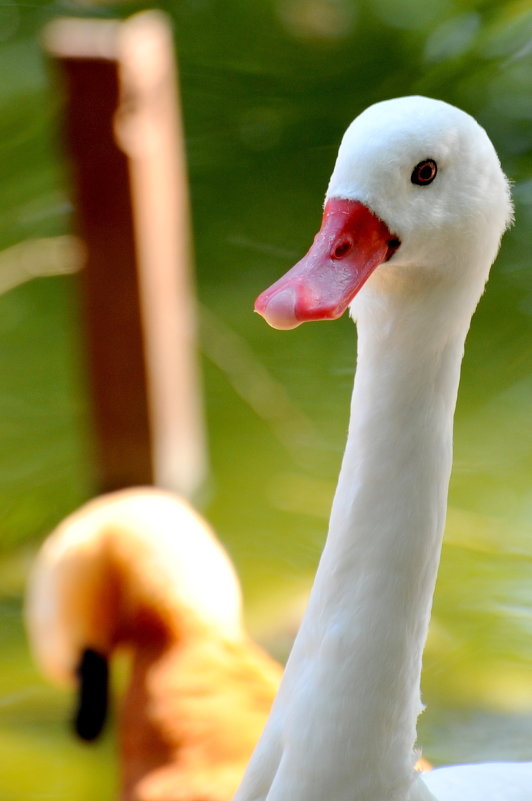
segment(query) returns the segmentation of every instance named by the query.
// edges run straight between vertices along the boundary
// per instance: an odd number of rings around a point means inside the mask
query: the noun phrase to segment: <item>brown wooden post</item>
[[[81,297],[95,435],[94,450],[99,491],[146,483],[193,494],[204,477],[206,462],[202,409],[195,353],[195,297],[192,289],[188,198],[183,142],[178,108],[172,37],[164,14],[146,11],[125,22],[71,19],[57,20],[45,30],[45,47],[58,66],[65,97],[64,112],[65,141],[71,163],[76,226],[86,248],[85,264],[81,274]]]

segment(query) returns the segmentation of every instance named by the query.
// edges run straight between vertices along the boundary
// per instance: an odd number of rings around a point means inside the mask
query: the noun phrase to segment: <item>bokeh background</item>
[[[345,438],[354,364],[355,332],[349,320],[305,326],[290,333],[273,332],[251,310],[254,297],[305,251],[320,220],[321,202],[341,134],[352,118],[372,101],[418,92],[451,101],[474,115],[489,132],[514,187],[516,225],[507,235],[468,339],[456,420],[455,457],[447,530],[423,675],[423,696],[428,708],[420,720],[420,742],[432,762],[532,757],[532,519],[530,418],[530,340],[532,307],[529,233],[532,221],[531,127],[532,11],[522,0],[170,0],[152,5],[168,12],[175,26],[193,216],[198,292],[201,304],[201,360],[212,471],[200,505],[233,556],[241,575],[251,629],[277,656],[285,657],[320,553]],[[39,47],[39,34],[47,21],[62,15],[122,17],[147,7],[146,3],[36,2],[3,0],[0,4],[0,599],[0,799],[4,801],[114,799],[115,778],[112,729],[99,746],[88,748],[72,742],[66,723],[72,699],[42,682],[30,660],[21,622],[21,602],[26,574],[37,544],[51,527],[92,493],[89,439],[73,276],[63,274],[69,259],[64,247],[71,223],[68,187],[57,141],[58,90]]]

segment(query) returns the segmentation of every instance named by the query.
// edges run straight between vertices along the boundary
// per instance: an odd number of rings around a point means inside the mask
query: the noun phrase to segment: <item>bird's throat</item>
[[[464,338],[424,347],[422,336],[415,352],[404,344],[404,323],[401,336],[390,324],[387,330],[377,324],[379,335],[359,324],[358,358],[348,439],[331,516],[330,528],[306,612],[289,659],[273,711],[236,799],[246,799],[251,785],[254,798],[281,801],[276,789],[293,787],[294,797],[304,797],[308,801],[323,801],[334,787],[334,801],[352,801],[355,787],[357,801],[413,801],[416,723],[420,710],[420,673],[443,534],[452,454],[452,427]]]
[[[310,673],[323,672],[323,715],[330,714],[330,736],[336,737],[339,750],[347,741],[345,801],[350,799],[348,786],[357,775],[357,800],[373,801],[383,798],[407,800],[411,782],[417,718],[421,710],[420,683],[422,653],[426,638],[440,554],[452,457],[452,427],[464,340],[442,342],[439,347],[421,345],[414,351],[405,347],[391,326],[386,336],[374,337],[359,328],[359,349],[348,439],[333,507],[328,538],[319,567],[297,649],[299,653],[306,652]]]

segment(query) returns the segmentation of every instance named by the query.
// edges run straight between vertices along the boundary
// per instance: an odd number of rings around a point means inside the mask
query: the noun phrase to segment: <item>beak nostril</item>
[[[332,258],[339,260],[346,256],[352,248],[352,241],[349,239],[344,239],[337,244],[334,249],[332,253]]]

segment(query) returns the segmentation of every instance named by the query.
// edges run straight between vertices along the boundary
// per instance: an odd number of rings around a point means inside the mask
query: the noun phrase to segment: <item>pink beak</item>
[[[390,258],[400,245],[400,241],[374,213],[360,202],[335,198],[330,198],[325,205],[321,228],[307,254],[281,278],[259,296],[255,303],[255,309],[273,327],[279,329],[291,329],[306,321],[335,319],[341,316],[352,300],[375,269]]]

